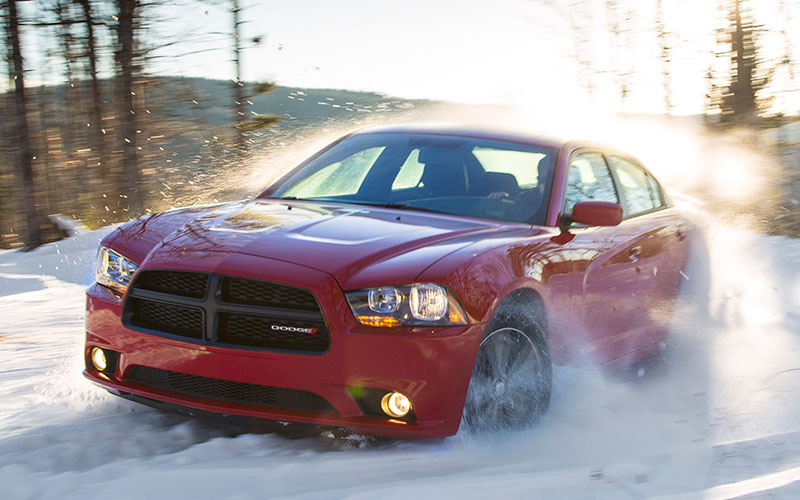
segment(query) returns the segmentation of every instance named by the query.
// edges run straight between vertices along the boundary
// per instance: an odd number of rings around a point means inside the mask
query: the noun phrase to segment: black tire
[[[523,429],[535,423],[549,408],[552,386],[552,366],[542,322],[527,316],[518,316],[508,311],[499,311],[489,324],[477,355],[463,412],[462,427],[469,432],[489,432],[506,429]]]

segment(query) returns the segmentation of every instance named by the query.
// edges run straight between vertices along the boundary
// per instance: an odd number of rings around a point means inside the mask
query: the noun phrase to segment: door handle
[[[638,262],[640,260],[641,256],[642,249],[641,246],[636,245],[638,246],[631,247],[628,254],[629,256],[629,260],[634,263]]]

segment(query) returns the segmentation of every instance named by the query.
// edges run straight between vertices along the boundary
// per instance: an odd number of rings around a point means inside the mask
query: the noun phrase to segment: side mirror
[[[615,226],[621,223],[623,215],[623,209],[620,204],[593,200],[584,200],[576,203],[573,208],[569,221],[590,226]]]

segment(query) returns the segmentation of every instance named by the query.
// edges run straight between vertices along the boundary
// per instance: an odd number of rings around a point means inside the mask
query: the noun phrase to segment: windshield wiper
[[[424,207],[420,207],[405,203],[383,202],[356,201],[354,200],[342,200],[323,198],[299,198],[295,196],[287,196],[289,197],[268,198],[266,199],[281,200],[310,201],[325,203],[334,203],[385,208],[404,210],[415,210],[425,212],[442,214],[446,212]]]
[[[433,213],[446,213],[441,211],[429,208],[424,207],[420,207],[409,204],[403,203],[398,203],[390,202],[386,203],[356,202],[347,202],[352,204],[361,205],[372,206],[381,208],[385,208],[405,210],[414,210]]]

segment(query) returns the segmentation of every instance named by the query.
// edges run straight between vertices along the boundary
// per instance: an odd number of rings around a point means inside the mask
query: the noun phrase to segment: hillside
[[[312,89],[289,87],[277,87],[270,93],[258,95],[252,86],[248,86],[245,94],[250,96],[251,111],[260,114],[274,114],[282,117],[278,129],[285,130],[299,127],[316,126],[337,120],[350,119],[357,113],[369,114],[412,109],[429,103],[429,101],[399,99],[372,93],[333,89]],[[232,123],[233,113],[231,106],[233,82],[198,78],[160,78],[162,92],[179,97],[171,102],[175,105],[169,109],[177,117],[188,120],[199,120],[211,126],[220,126]]]
[[[372,93],[341,90],[279,87],[267,94],[257,94],[251,86],[246,89],[248,115],[277,115],[277,124],[247,133],[248,156],[240,160],[234,151],[232,81],[196,78],[157,77],[138,80],[135,99],[138,116],[137,158],[148,210],[159,210],[175,206],[248,195],[267,185],[276,175],[263,171],[264,159],[284,152],[287,142],[316,144],[315,138],[329,134],[330,130],[351,130],[433,104],[428,101],[399,99]],[[110,81],[103,81],[103,129],[107,151],[106,174],[102,172],[88,116],[88,82],[76,81],[69,89],[63,85],[30,88],[28,93],[30,126],[34,151],[33,163],[38,203],[43,214],[61,213],[83,221],[92,228],[130,218],[118,193],[120,183],[124,181],[121,164],[123,140],[113,102]],[[0,249],[21,246],[17,229],[24,225],[16,208],[21,204],[14,125],[7,120],[0,123]],[[0,108],[11,112],[12,94],[0,94]],[[278,168],[281,172],[301,160],[301,155],[280,161]],[[246,174],[257,168],[262,170],[264,180],[248,180]]]

